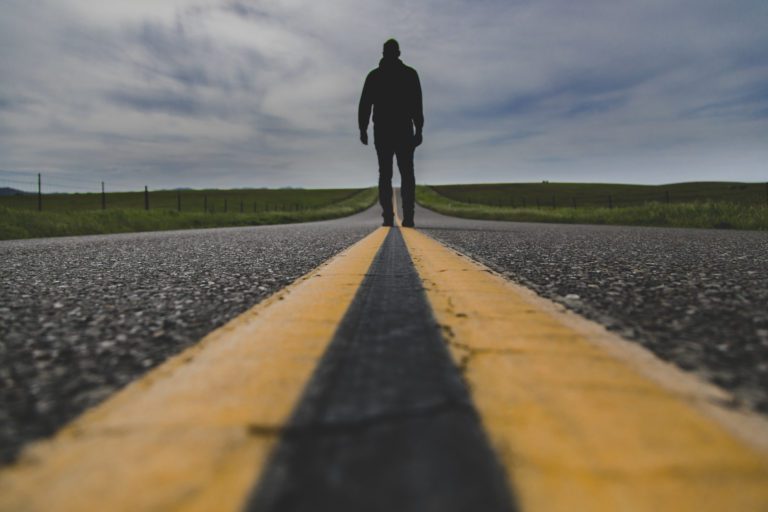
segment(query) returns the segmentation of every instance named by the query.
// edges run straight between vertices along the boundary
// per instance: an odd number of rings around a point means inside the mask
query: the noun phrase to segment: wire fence
[[[276,211],[296,211],[324,206],[343,200],[359,191],[351,189],[346,196],[338,190],[323,194],[300,194],[296,189],[274,189],[196,190],[181,188],[170,190],[150,190],[147,186],[131,191],[109,191],[109,183],[64,174],[6,170],[0,169],[0,206],[41,211],[73,211],[117,209],[173,210],[181,212],[234,213],[254,213]],[[761,205],[768,205],[768,183],[730,183],[726,182],[694,183],[654,186],[595,184],[566,184],[542,182],[525,184],[463,185],[432,186],[433,190],[450,200],[468,204],[514,208],[606,207],[610,209],[648,204],[653,202],[669,204],[702,201],[714,201]],[[114,185],[122,189],[132,188],[121,182]]]
[[[356,189],[330,189],[310,192],[299,189],[246,189],[224,190],[219,189],[199,190],[184,188],[168,190],[151,190],[145,185],[142,190],[109,192],[109,183],[102,181],[95,182],[59,174],[51,175],[39,173],[0,170],[0,206],[11,208],[44,211],[76,211],[118,209],[164,210],[182,212],[231,213],[255,213],[281,211],[299,211],[327,206],[348,199],[361,191]]]

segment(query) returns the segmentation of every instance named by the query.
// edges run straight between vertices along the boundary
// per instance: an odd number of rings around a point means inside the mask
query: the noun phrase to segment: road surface
[[[389,231],[348,309],[318,364],[286,426],[248,424],[249,435],[273,438],[280,432],[280,441],[247,505],[254,510],[334,510],[344,499],[360,504],[374,487],[390,508],[461,510],[480,502],[488,510],[513,510],[517,505],[496,455],[503,456],[508,471],[510,455],[487,439],[475,408],[477,404],[495,444],[500,442],[488,409],[514,350],[465,346],[430,311],[438,299],[421,291],[425,257],[434,253],[417,236],[406,245],[398,229]],[[2,444],[4,460],[11,461],[26,442],[47,435],[115,391],[376,229],[380,220],[374,209],[348,218],[311,224],[1,242],[0,251],[7,266],[0,286],[2,330]],[[766,411],[768,324],[764,305],[768,300],[768,233],[645,228],[553,225],[461,220],[417,209],[417,229],[517,281],[647,347],[663,358],[731,390],[736,398],[732,406],[745,404]],[[480,354],[494,357],[484,358],[491,385],[482,387],[482,375],[468,374],[471,357]],[[765,469],[748,454],[734,462],[758,479]],[[296,313],[297,322],[329,304],[315,303]],[[580,361],[603,362],[584,344]],[[448,299],[449,323],[467,315],[453,311]],[[445,486],[442,482],[458,482],[467,470],[474,476],[461,484]],[[723,441],[717,453],[731,453],[731,441]],[[415,270],[408,253],[422,251]],[[640,381],[626,381],[627,390],[646,386]],[[518,326],[513,322],[496,334],[502,337]],[[679,412],[678,425],[688,425],[687,412]],[[397,472],[403,460],[409,460],[408,473]],[[378,482],[382,470],[393,476]],[[418,485],[426,485],[432,491],[421,493]],[[441,340],[448,337],[450,354]],[[457,350],[465,355],[451,361]],[[447,279],[434,274],[433,282]]]
[[[73,417],[237,315],[310,270],[375,229],[378,219],[372,210],[343,219],[304,224],[71,237],[0,242],[0,259],[3,263],[0,296],[0,404],[0,454],[3,461],[10,461],[24,442],[50,434]]]

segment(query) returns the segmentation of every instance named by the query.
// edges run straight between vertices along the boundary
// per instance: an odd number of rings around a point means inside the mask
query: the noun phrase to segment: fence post
[[[38,173],[38,211],[42,211],[42,201],[41,182],[41,173]]]
[[[177,191],[177,211],[180,212],[181,212],[181,192],[179,191]]]
[[[105,210],[106,208],[105,186],[104,181],[103,180],[101,183],[101,206],[102,210]]]
[[[149,210],[149,201],[148,186],[145,185],[144,197],[145,209],[145,210]]]

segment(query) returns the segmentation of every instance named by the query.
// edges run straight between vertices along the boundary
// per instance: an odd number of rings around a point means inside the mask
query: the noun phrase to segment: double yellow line
[[[695,381],[589,323],[565,313],[417,231],[402,230],[408,248],[457,365],[464,376],[491,441],[507,471],[511,487],[522,510],[768,510],[768,429],[762,419],[718,407],[720,392]],[[204,338],[199,344],[176,356],[64,428],[52,439],[27,448],[18,463],[0,472],[0,511],[166,510],[239,510],[258,479],[273,447],[389,230],[381,228],[284,290]]]

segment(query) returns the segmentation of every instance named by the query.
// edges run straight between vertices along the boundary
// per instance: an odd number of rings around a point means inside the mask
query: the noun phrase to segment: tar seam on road
[[[768,458],[757,444],[750,444],[701,411],[691,398],[651,378],[563,318],[524,294],[523,290],[416,230],[404,230],[405,241],[421,278],[434,313],[446,333],[451,352],[462,371],[489,436],[507,471],[521,510],[571,511],[654,510],[695,511],[715,510],[768,511]]]
[[[53,439],[33,444],[23,451],[18,462],[0,471],[0,512],[73,512],[96,510],[119,512],[155,510],[192,511],[239,511],[257,479],[277,438],[344,315],[388,231],[382,227],[299,280],[213,332],[196,345],[167,361],[62,429]]]
[[[514,508],[503,471],[483,431],[466,388],[448,352],[398,228],[391,229],[340,326],[316,370],[253,495],[249,511],[463,511],[469,510],[508,511]]]

